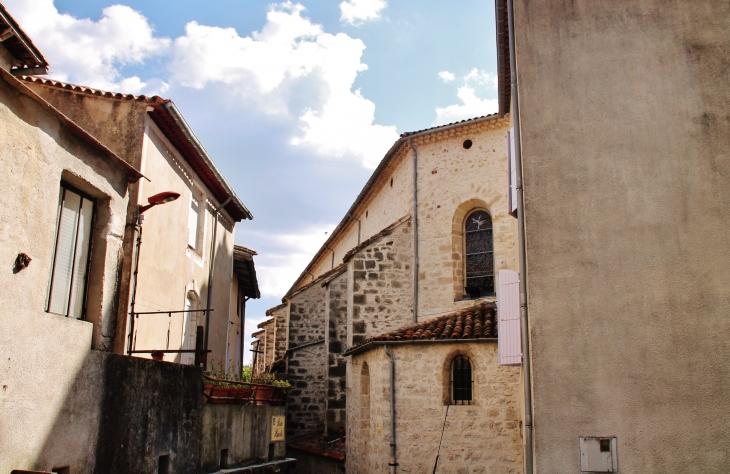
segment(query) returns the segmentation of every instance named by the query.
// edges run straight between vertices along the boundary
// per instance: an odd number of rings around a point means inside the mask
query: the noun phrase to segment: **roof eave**
[[[33,59],[32,63],[24,63],[23,66],[31,67],[46,68],[50,65],[38,47],[36,47],[29,35],[26,34],[20,26],[10,14],[1,1],[0,3],[0,19],[9,27],[13,34],[13,35]],[[19,60],[21,58],[15,58]]]

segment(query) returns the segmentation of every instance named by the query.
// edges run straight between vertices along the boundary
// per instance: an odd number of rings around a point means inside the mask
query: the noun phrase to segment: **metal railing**
[[[199,310],[163,311],[145,312],[136,312],[130,313],[131,318],[127,352],[128,356],[135,354],[140,354],[163,355],[168,353],[183,354],[190,353],[195,354],[195,365],[204,365],[206,353],[211,351],[204,349],[204,328],[201,326],[196,326],[195,349],[178,349],[174,350],[166,349],[148,349],[136,350],[136,338],[135,329],[136,321],[140,316],[159,315],[167,315],[170,319],[172,314],[191,313],[203,313],[204,317],[209,312],[213,312],[213,309],[201,309]],[[169,346],[170,330],[168,325],[167,344]]]

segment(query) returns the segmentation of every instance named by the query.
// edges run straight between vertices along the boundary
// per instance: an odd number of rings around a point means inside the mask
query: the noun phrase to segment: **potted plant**
[[[276,379],[275,375],[264,373],[253,377],[252,382],[255,386],[254,397],[258,406],[267,405],[274,393],[275,388],[273,384]]]
[[[273,398],[279,402],[278,404],[282,405],[285,403],[287,396],[291,391],[291,384],[286,380],[275,380],[272,385],[275,387],[275,393]]]

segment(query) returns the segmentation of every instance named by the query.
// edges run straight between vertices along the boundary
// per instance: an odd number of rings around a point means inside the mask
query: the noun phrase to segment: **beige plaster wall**
[[[522,473],[522,445],[519,409],[519,368],[497,366],[497,341],[474,344],[438,344],[390,347],[396,366],[395,394],[397,459],[399,473],[420,473],[433,472],[440,441],[438,473]],[[347,397],[347,472],[354,474],[389,473],[390,440],[390,365],[382,347],[378,346],[369,351],[352,357]],[[467,355],[472,360],[474,379],[474,400],[472,405],[451,405],[446,413],[449,390],[449,368],[451,361],[458,354]],[[362,367],[366,362],[369,370],[369,407],[363,385]]]
[[[142,246],[140,256],[135,312],[184,310],[186,298],[191,291],[197,295],[197,309],[206,309],[209,268],[214,219],[212,206],[219,207],[217,203],[190,168],[152,122],[148,121],[145,155],[142,172],[153,181],[140,184],[140,203],[146,203],[148,197],[163,191],[180,192],[180,199],[151,209],[144,214]],[[209,348],[213,351],[210,356],[225,359],[228,336],[228,319],[231,301],[230,294],[232,281],[233,221],[222,211],[216,238],[215,263],[210,322]],[[135,324],[136,349],[180,349],[182,345],[184,315],[180,313],[168,318],[167,314],[140,316]],[[198,248],[194,249],[188,246],[188,212],[193,191],[204,197],[204,211],[199,231],[202,236]],[[198,312],[196,325],[205,326],[205,316]],[[165,354],[165,360],[181,361],[178,354]]]
[[[111,160],[73,135],[42,106],[0,80],[0,161],[3,171],[0,176],[0,259],[3,263],[0,275],[0,394],[0,472],[9,472],[13,469],[49,469],[69,465],[74,473],[91,472],[100,412],[101,368],[86,364],[92,349],[108,350],[113,344],[118,260],[122,242],[127,205],[126,178]],[[45,313],[55,243],[60,183],[62,179],[97,198],[87,304],[87,322]],[[13,273],[14,258],[22,251],[32,258],[30,265],[18,273]]]
[[[730,130],[729,62],[730,6],[726,1],[689,2],[644,0],[531,2],[515,1],[523,166],[526,202],[527,257],[533,372],[536,467],[538,473],[579,471],[578,436],[617,435],[620,472],[725,472],[730,461],[729,393],[730,313]]]

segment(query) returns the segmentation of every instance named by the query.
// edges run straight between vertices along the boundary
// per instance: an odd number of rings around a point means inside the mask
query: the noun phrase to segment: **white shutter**
[[[520,320],[519,283],[519,273],[509,270],[500,270],[498,274],[498,315],[499,319],[498,328],[498,364],[508,366],[521,365],[522,361],[521,327]]]
[[[197,248],[198,238],[199,213],[200,209],[200,203],[194,194],[191,198],[191,205],[189,211],[189,217],[188,226],[189,228],[188,245],[193,248]]]
[[[70,295],[71,301],[68,317],[69,316],[81,319],[84,305],[86,281],[92,229],[93,209],[93,202],[82,198],[81,203],[81,208],[79,214],[78,230],[76,238],[76,248],[75,252],[73,276]]]
[[[508,132],[508,213],[516,217],[517,209],[517,170],[515,150],[514,128],[511,128]]]

